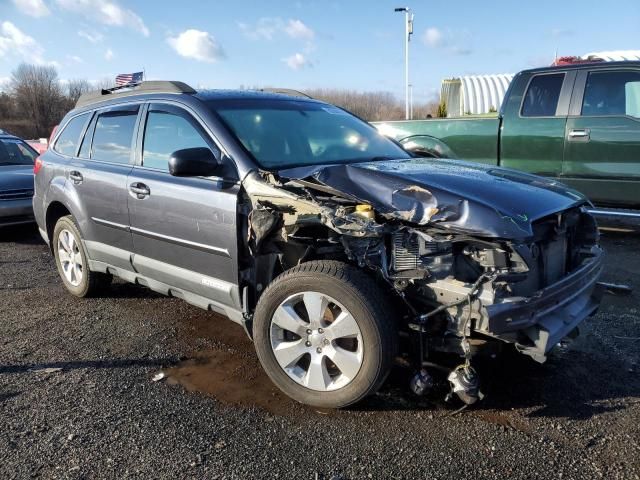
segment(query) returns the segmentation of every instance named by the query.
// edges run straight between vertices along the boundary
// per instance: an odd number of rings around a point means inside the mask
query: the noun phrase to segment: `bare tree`
[[[79,97],[83,94],[94,89],[95,88],[91,83],[84,79],[72,79],[67,82],[67,97],[72,106],[76,103]]]
[[[59,122],[62,112],[66,106],[56,69],[50,66],[22,64],[12,73],[11,82],[11,91],[15,101],[16,107],[21,117],[32,121],[34,137],[48,137],[53,127]]]

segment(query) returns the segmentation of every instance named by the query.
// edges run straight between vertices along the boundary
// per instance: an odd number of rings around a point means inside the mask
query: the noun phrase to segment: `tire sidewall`
[[[54,228],[52,246],[57,269],[60,276],[66,289],[75,296],[82,297],[86,295],[88,291],[90,282],[90,272],[87,257],[82,240],[82,236],[71,216],[67,216],[59,219]],[[82,258],[83,266],[83,272],[82,279],[78,286],[74,286],[68,282],[64,274],[59,257],[58,248],[58,240],[59,236],[63,230],[68,230],[72,232],[77,241],[79,252]]]
[[[307,272],[300,272],[280,281],[276,280],[260,299],[254,317],[254,339],[258,356],[265,370],[273,382],[289,396],[300,402],[320,407],[342,407],[359,401],[380,384],[381,371],[384,367],[383,334],[375,319],[376,312],[372,310],[372,306],[361,298],[362,294],[350,284],[325,273]],[[270,331],[273,314],[279,305],[290,296],[305,291],[314,291],[330,296],[344,306],[356,320],[362,336],[363,346],[363,360],[359,371],[354,379],[342,388],[331,391],[314,391],[303,386],[291,379],[278,363],[271,347]]]

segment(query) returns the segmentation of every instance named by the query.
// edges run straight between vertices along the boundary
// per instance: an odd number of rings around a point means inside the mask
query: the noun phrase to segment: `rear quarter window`
[[[562,86],[565,74],[563,73],[539,75],[532,78],[530,82],[523,100],[521,115],[525,117],[540,117],[555,116]]]
[[[86,113],[75,117],[70,120],[59,135],[53,148],[58,153],[68,156],[75,156],[77,151],[81,135],[90,114]]]

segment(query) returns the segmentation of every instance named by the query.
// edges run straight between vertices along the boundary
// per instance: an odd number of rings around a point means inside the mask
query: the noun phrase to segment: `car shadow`
[[[0,228],[0,242],[5,243],[14,243],[30,245],[44,244],[44,242],[40,235],[36,224],[34,223]]]
[[[149,367],[162,368],[173,365],[176,361],[169,359],[121,359],[99,360],[64,361],[50,362],[46,362],[35,364],[28,364],[0,365],[0,375],[7,374],[18,374],[30,372],[36,374],[40,373],[45,374],[52,374],[61,371],[65,371],[83,369],[117,369],[126,368]]]
[[[505,411],[520,409],[527,411],[526,417],[565,418],[575,420],[585,420],[601,413],[627,409],[631,398],[640,396],[640,383],[627,363],[588,352],[570,350],[561,352],[541,365],[524,356],[515,354],[505,354],[493,360],[475,365],[481,378],[484,399],[468,409],[480,412]],[[395,369],[378,393],[351,408],[357,411],[378,411],[427,409],[456,411],[463,404],[458,401],[445,402],[444,398],[449,389],[445,378],[434,376],[435,387],[421,398],[409,391],[409,381],[413,373],[410,369]]]

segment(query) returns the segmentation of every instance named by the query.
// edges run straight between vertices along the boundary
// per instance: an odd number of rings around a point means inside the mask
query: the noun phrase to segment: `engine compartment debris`
[[[336,259],[358,265],[371,273],[398,301],[400,335],[417,371],[409,387],[420,396],[433,384],[425,366],[433,354],[446,354],[453,358],[448,377],[452,393],[469,406],[481,398],[479,379],[470,363],[477,354],[497,352],[506,345],[513,345],[519,351],[542,363],[551,349],[597,308],[603,288],[595,284],[601,269],[602,253],[598,245],[598,231],[583,198],[563,191],[554,185],[546,185],[538,204],[518,213],[517,199],[497,199],[479,191],[465,196],[459,193],[478,177],[459,181],[462,172],[455,172],[456,188],[443,189],[434,179],[426,177],[419,161],[403,161],[400,169],[394,162],[298,168],[280,172],[253,172],[244,179],[241,208],[250,255],[240,271],[247,291],[247,322],[263,288],[279,273],[310,259]],[[526,190],[545,180],[509,172]],[[486,169],[481,175],[496,183],[507,174]]]

